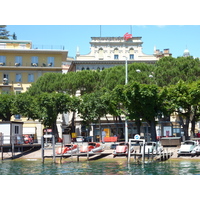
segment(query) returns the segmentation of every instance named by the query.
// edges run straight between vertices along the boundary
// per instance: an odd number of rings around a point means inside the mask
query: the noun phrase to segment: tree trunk
[[[194,137],[195,135],[195,123],[196,121],[194,117],[193,118],[191,122],[191,131],[193,135]]]
[[[136,119],[138,120],[135,120],[135,122],[137,129],[137,133],[140,134],[141,123],[140,119]]]
[[[189,139],[188,130],[190,121],[190,117],[186,117],[186,118],[185,122],[186,120],[185,124],[182,116],[179,116],[182,127],[183,127],[185,138],[187,141]]]
[[[56,120],[52,123],[52,130],[53,134],[55,137],[55,141],[56,143],[59,137],[58,132],[56,121]]]
[[[74,133],[75,131],[75,112],[73,112],[72,121],[72,128],[71,133]]]
[[[191,124],[191,131],[194,137],[195,135],[195,124],[197,117],[197,107],[194,107],[194,113],[192,117]]]
[[[156,128],[156,124],[155,119],[151,119],[153,120],[149,120],[148,122],[150,126],[150,130],[151,136],[152,141],[156,142],[157,140]]]

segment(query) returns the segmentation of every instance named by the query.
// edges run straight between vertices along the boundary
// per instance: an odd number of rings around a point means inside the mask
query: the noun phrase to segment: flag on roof
[[[126,41],[131,38],[132,38],[132,34],[130,34],[127,32],[124,36],[124,40],[126,40]]]

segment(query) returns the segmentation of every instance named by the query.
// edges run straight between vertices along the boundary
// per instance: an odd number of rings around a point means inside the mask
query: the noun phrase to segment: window
[[[98,52],[99,54],[99,59],[103,59],[103,48],[100,48]]]
[[[48,57],[47,59],[48,67],[53,67],[54,65],[54,57]]]
[[[21,118],[20,114],[13,115],[15,116],[15,119],[21,119]],[[19,126],[14,126],[17,127]]]
[[[17,91],[14,93],[18,94],[21,94],[21,91]]]
[[[19,134],[19,126],[14,126],[15,134]]]
[[[34,67],[38,66],[38,56],[32,56],[31,59],[31,66],[36,66]]]
[[[130,59],[134,59],[134,54],[130,54]]]
[[[114,59],[118,59],[120,57],[118,55],[114,55]]]
[[[6,56],[0,56],[0,66],[4,66],[6,62]]]
[[[16,74],[16,82],[21,82],[22,80],[22,75],[20,74]]]
[[[0,43],[0,49],[5,49],[6,47],[6,43]]]
[[[6,86],[8,84],[9,80],[9,74],[4,73],[3,76],[3,82]]]
[[[7,78],[8,80],[9,76],[8,74],[7,74],[3,74],[3,78]]]
[[[34,74],[28,74],[28,82],[34,82]]]
[[[10,91],[6,90],[3,89],[1,93],[2,94],[9,94],[9,92]]]
[[[118,54],[119,53],[119,49],[117,48],[114,49],[114,54]]]
[[[21,66],[22,64],[22,56],[16,56],[15,59],[15,66]]]

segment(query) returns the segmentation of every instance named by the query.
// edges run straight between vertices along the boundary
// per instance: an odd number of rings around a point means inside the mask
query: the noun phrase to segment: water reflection
[[[10,175],[8,174],[15,175],[183,175],[200,174],[200,161],[194,161],[190,160],[186,161],[178,161],[170,160],[165,162],[149,163],[137,163],[131,162],[129,165],[126,160],[114,159],[116,160],[107,160],[89,161],[85,161],[77,162],[67,161],[64,163],[53,163],[52,160],[47,161],[43,164],[40,160],[6,160],[0,162],[0,174],[3,175]]]

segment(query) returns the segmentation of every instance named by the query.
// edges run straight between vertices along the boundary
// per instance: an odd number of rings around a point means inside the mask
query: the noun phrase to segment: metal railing
[[[34,45],[32,45],[32,49],[44,49],[59,50],[65,50],[65,46],[61,45],[43,45],[37,44],[39,45],[36,44]]]
[[[16,145],[24,144],[24,139],[23,135],[15,135],[7,136],[6,134],[6,136],[2,133],[0,133],[0,146],[5,145],[13,145],[11,144]]]

